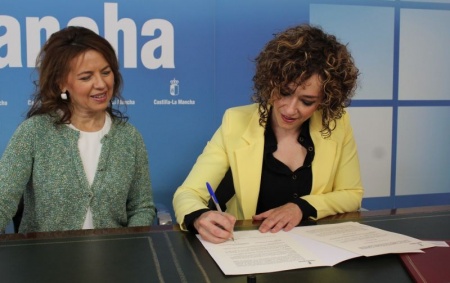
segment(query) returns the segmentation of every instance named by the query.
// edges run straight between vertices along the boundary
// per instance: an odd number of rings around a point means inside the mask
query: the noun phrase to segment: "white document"
[[[294,228],[291,233],[293,233],[345,249],[363,256],[372,256],[392,253],[421,252],[422,249],[436,246],[429,242],[423,241],[404,235],[387,231],[377,228],[355,222],[344,222],[344,223],[320,225],[299,227]]]
[[[257,230],[234,232],[234,241],[230,240],[220,244],[215,244],[202,240],[199,234],[197,237],[219,266],[225,275],[251,274],[273,272],[285,270],[323,266],[332,266],[342,261],[361,256],[369,256],[392,253],[419,252],[424,248],[433,247],[432,243],[419,240],[399,234],[390,232],[355,222],[343,222],[345,223],[295,227],[291,232],[281,231],[277,233],[261,233]]]
[[[249,231],[234,231],[234,241],[230,240],[224,243],[219,244],[215,244],[205,241],[198,235],[199,239],[222,270],[224,274],[228,275],[249,274],[273,272],[284,270],[322,266],[331,266],[337,263],[360,255],[356,254],[316,241],[298,235],[294,235],[281,231],[277,233],[261,233],[257,230]],[[334,256],[327,257],[330,253]]]

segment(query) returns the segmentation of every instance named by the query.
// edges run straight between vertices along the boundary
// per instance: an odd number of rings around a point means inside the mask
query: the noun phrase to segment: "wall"
[[[125,100],[116,102],[126,107],[131,122],[141,131],[148,148],[153,188],[156,201],[171,209],[171,199],[174,191],[182,182],[209,138],[220,123],[225,108],[250,103],[253,68],[252,60],[274,33],[301,22],[308,22],[319,25],[348,44],[362,73],[358,93],[349,110],[359,148],[363,179],[366,189],[363,206],[368,209],[378,209],[450,203],[450,178],[447,172],[450,165],[450,90],[450,54],[447,49],[450,43],[450,1],[379,1],[231,0],[223,1],[201,0],[184,1],[176,0],[123,0],[111,2],[95,1],[16,1],[0,1],[0,154],[17,126],[25,117],[36,74],[33,69],[35,57],[41,45],[51,33],[66,25],[82,25],[92,28],[111,42],[117,50],[125,83],[124,94]]]

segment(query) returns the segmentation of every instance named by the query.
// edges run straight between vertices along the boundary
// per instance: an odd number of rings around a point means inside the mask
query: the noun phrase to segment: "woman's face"
[[[94,115],[105,111],[108,106],[113,94],[114,80],[114,75],[108,63],[100,52],[89,50],[84,53],[76,57],[71,61],[69,73],[65,84],[61,87],[62,91],[68,91],[70,95],[70,101],[73,107],[73,111],[72,115],[81,115],[83,116]]]
[[[298,132],[302,124],[313,115],[314,111],[318,108],[322,100],[321,83],[317,74],[313,75],[301,85],[298,86],[294,83],[289,84],[288,87],[295,92],[288,96],[280,96],[280,98],[275,99],[273,103],[272,118],[272,125],[275,131],[278,130],[291,131]]]

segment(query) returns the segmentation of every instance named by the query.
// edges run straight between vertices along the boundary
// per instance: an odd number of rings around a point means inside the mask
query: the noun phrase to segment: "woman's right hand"
[[[224,242],[233,238],[233,231],[236,220],[234,216],[226,213],[215,211],[207,211],[199,216],[194,222],[194,226],[198,232],[204,240],[214,243],[220,243]]]

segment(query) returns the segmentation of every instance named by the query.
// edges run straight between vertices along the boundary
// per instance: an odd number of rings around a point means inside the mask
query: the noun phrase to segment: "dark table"
[[[247,276],[225,276],[194,235],[180,231],[177,226],[151,226],[130,228],[73,231],[43,233],[15,234],[0,235],[0,282],[165,282],[169,283],[178,282],[231,282],[247,283]],[[319,267],[278,272],[256,275],[256,283],[323,282],[412,282],[397,254],[389,254],[369,258],[361,257],[342,262],[332,267]],[[409,209],[361,212],[349,213],[330,217],[314,222],[302,223],[302,225],[316,225],[352,221],[421,239],[438,240],[450,240],[450,205]],[[255,229],[259,224],[251,221],[238,221],[236,230]]]

